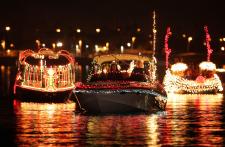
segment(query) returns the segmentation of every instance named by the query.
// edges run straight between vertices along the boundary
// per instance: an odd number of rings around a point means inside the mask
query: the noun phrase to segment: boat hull
[[[53,102],[51,103],[65,102],[69,100],[69,94],[70,94],[72,90],[71,89],[69,90],[53,92],[49,92],[34,90],[32,90],[24,88],[18,86],[16,89],[15,98],[22,101],[27,102]]]
[[[84,90],[76,90],[75,92],[75,96],[76,96],[75,100],[79,107],[77,107],[78,109],[85,110],[86,113],[121,113],[150,112],[154,112],[162,110],[162,111],[165,110],[166,102],[166,98],[150,90],[135,90],[133,89],[129,90],[125,89],[127,90],[97,90],[99,91],[91,90],[86,91]]]
[[[213,90],[200,91],[196,92],[192,92],[184,90],[180,90],[172,93],[177,94],[213,94],[222,93],[217,89],[211,89]],[[168,93],[170,93],[169,91]]]

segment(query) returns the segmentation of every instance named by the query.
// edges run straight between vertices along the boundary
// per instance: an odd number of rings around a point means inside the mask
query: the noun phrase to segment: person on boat
[[[108,74],[108,79],[111,80],[122,80],[122,75],[119,69],[117,64],[114,62],[112,64],[111,62],[110,70]]]
[[[185,78],[189,80],[193,80],[193,70],[190,68],[188,68],[185,72]]]
[[[94,82],[99,80],[98,68],[97,65],[95,65],[93,70],[92,73],[93,71],[91,78],[89,82]]]
[[[131,75],[130,79],[135,81],[139,81],[146,82],[147,81],[146,74],[144,67],[144,62],[140,60],[139,59],[136,63],[136,65],[133,70],[131,74]]]
[[[102,65],[101,70],[101,72],[99,76],[99,80],[103,81],[106,80],[107,80],[108,74],[108,66],[106,65]]]

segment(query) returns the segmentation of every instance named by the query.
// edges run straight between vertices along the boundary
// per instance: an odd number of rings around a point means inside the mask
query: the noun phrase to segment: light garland
[[[216,65],[214,63],[210,62],[204,62],[206,61],[202,62],[199,64],[199,68],[202,70],[207,70],[211,71],[216,70]]]
[[[127,89],[131,88],[135,89],[133,88],[147,89],[151,88],[152,89],[157,89],[161,88],[158,86],[160,85],[155,82],[154,83],[144,82],[127,81],[98,81],[97,83],[93,82],[94,83],[84,84],[80,82],[77,82],[76,85],[76,89],[100,89],[98,90],[105,89]]]
[[[137,89],[101,89],[103,90],[95,89],[88,90],[84,89],[78,89],[74,90],[74,93],[80,94],[78,93],[91,94],[108,94],[123,93],[131,93],[152,95],[156,97],[161,101],[165,102],[167,101],[167,97],[162,95],[157,92],[153,90],[149,90]]]
[[[165,36],[165,43],[164,44],[166,56],[166,69],[168,69],[169,61],[169,56],[171,52],[171,50],[168,45],[168,40],[170,35],[172,35],[171,30],[170,32],[170,27],[168,27],[167,30],[167,32]]]
[[[152,61],[150,65],[150,67],[151,71],[150,71],[152,74],[150,78],[148,79],[152,82],[155,81],[157,77],[156,78],[156,74],[157,66],[156,68],[157,61],[155,57],[156,45],[156,36],[157,32],[156,25],[156,14],[154,10],[153,12],[153,31],[152,29],[153,33],[153,48]]]
[[[188,68],[186,64],[184,63],[175,63],[177,64],[173,64],[171,67],[171,69],[173,72],[178,71],[184,71]]]
[[[153,55],[152,56],[154,57],[156,49],[156,32],[157,34],[156,25],[156,14],[154,10],[153,12]]]
[[[167,70],[166,73],[163,83],[164,85],[164,87],[167,93],[193,93],[191,94],[198,93],[206,93],[215,92],[217,91],[222,92],[223,90],[222,84],[217,74],[213,74],[215,75],[211,78],[207,79],[202,83],[196,82],[198,81],[190,80],[186,79],[179,76],[178,76],[171,74],[170,70]]]
[[[207,61],[210,61],[210,58],[213,51],[210,46],[210,42],[211,40],[210,36],[208,32],[208,27],[206,26],[204,26],[204,28],[206,35],[206,39],[207,53]]]

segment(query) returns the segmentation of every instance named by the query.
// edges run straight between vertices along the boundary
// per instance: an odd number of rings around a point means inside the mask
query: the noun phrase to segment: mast
[[[152,56],[154,59],[156,48],[156,32],[157,34],[156,25],[156,14],[154,10],[153,12],[153,52]]]
[[[156,79],[156,74],[157,66],[156,68],[157,61],[155,57],[156,45],[156,32],[157,34],[156,25],[156,14],[154,10],[153,12],[153,24],[152,28],[153,26],[152,32],[153,30],[153,39],[152,46],[153,44],[152,49],[153,50],[152,57],[152,61],[150,67],[151,65],[151,70],[152,76],[150,77],[150,81],[155,81]]]

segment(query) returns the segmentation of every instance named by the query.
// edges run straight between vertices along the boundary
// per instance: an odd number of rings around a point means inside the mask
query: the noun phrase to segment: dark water
[[[73,103],[62,103],[58,104],[50,103],[27,103],[14,100],[11,94],[11,88],[10,84],[14,81],[9,79],[14,78],[14,69],[5,67],[3,71],[1,67],[1,78],[0,123],[0,146],[94,146],[127,146],[131,145],[138,146],[225,146],[225,104],[223,95],[169,95],[166,111],[150,114],[111,115],[98,116],[82,115],[74,112],[75,104]]]

